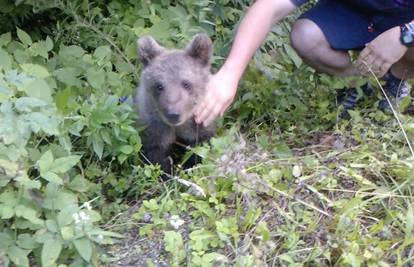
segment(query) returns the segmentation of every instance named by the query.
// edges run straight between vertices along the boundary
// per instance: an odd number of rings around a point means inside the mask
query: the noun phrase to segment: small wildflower
[[[101,234],[100,233],[97,237],[97,241],[99,242],[103,241],[103,235]]]
[[[81,221],[79,217],[78,213],[74,213],[73,215],[74,221],[75,219],[75,224],[80,224]]]
[[[85,202],[83,206],[88,210],[91,210],[92,209],[90,203],[89,202]]]
[[[84,222],[84,223],[90,220],[89,214],[88,216],[84,211],[80,211],[79,214],[79,216],[80,220]]]
[[[181,219],[178,215],[172,215],[170,219],[170,223],[173,228],[176,229],[177,229],[185,223],[185,221]]]

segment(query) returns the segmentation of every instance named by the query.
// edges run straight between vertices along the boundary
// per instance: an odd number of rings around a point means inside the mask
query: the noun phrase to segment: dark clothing
[[[396,7],[405,6],[414,8],[414,0],[344,0],[341,2],[345,2],[352,3],[358,5],[362,5],[380,8],[389,7],[391,6]],[[297,6],[299,6],[309,1],[310,0],[290,0]]]
[[[303,14],[300,18],[305,18],[310,20],[317,24],[324,34],[333,49],[340,50],[359,50],[378,36],[385,31],[393,27],[405,24],[414,20],[414,0],[323,0],[319,0],[315,6]],[[299,5],[308,1],[306,0],[291,0],[294,4]]]

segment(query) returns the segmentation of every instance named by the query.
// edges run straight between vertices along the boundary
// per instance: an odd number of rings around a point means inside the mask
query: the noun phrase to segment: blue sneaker
[[[390,72],[389,72],[384,76],[385,84],[383,87],[384,91],[386,92],[387,96],[393,105],[398,105],[399,101],[403,98],[409,95],[409,91],[408,84],[405,80],[400,79],[396,77]],[[387,111],[387,112],[391,110],[390,106],[387,100],[385,98],[381,100],[380,99],[378,106],[379,109],[383,111]]]
[[[339,104],[343,107],[343,110],[339,117],[344,119],[349,118],[349,110],[353,110],[356,106],[362,100],[364,95],[365,95],[369,96],[373,94],[373,90],[370,84],[368,83],[367,83],[361,87],[363,94],[365,94],[361,96],[359,95],[357,90],[356,88],[352,88],[339,90],[337,100]]]

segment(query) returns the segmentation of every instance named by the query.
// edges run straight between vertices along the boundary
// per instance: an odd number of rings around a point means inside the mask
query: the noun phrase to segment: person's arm
[[[256,50],[259,48],[269,32],[273,23],[282,19],[298,7],[290,0],[257,0],[249,9],[245,16],[242,20],[238,29],[229,55],[225,62],[218,72],[210,79],[205,97],[197,106],[194,112],[196,121],[205,125],[209,125],[218,115],[222,116],[224,112],[232,102],[236,93],[238,84],[248,64]]]
[[[381,34],[376,38],[366,45],[366,46],[361,52],[355,64],[356,68],[363,74],[369,76],[373,73],[379,77],[383,76],[388,72],[392,65],[399,61],[403,57],[409,48],[401,42],[401,31],[400,26],[396,26],[386,31]],[[409,27],[413,24],[414,20],[413,22],[408,23]]]

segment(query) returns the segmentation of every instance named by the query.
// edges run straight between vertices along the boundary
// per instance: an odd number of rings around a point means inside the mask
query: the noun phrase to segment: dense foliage
[[[414,177],[414,161],[408,145],[413,141],[414,120],[404,112],[410,105],[411,97],[404,98],[399,107],[400,126],[393,116],[376,109],[376,99],[368,100],[351,114],[351,120],[339,121],[334,91],[347,85],[347,80],[317,74],[303,63],[290,46],[288,34],[295,15],[274,27],[269,38],[255,57],[244,77],[236,101],[224,119],[220,120],[218,136],[210,142],[193,149],[205,159],[202,164],[184,172],[177,165],[176,178],[161,182],[159,168],[142,162],[139,155],[141,147],[140,130],[135,126],[136,114],[131,99],[139,78],[140,67],[137,63],[136,39],[147,33],[169,47],[179,47],[201,30],[214,39],[215,55],[214,67],[218,67],[227,53],[235,30],[248,1],[172,1],[2,0],[0,6],[0,266],[162,266],[166,264],[172,266],[411,266],[414,262],[414,220],[412,189]],[[403,134],[403,128],[408,134],[408,141]]]

